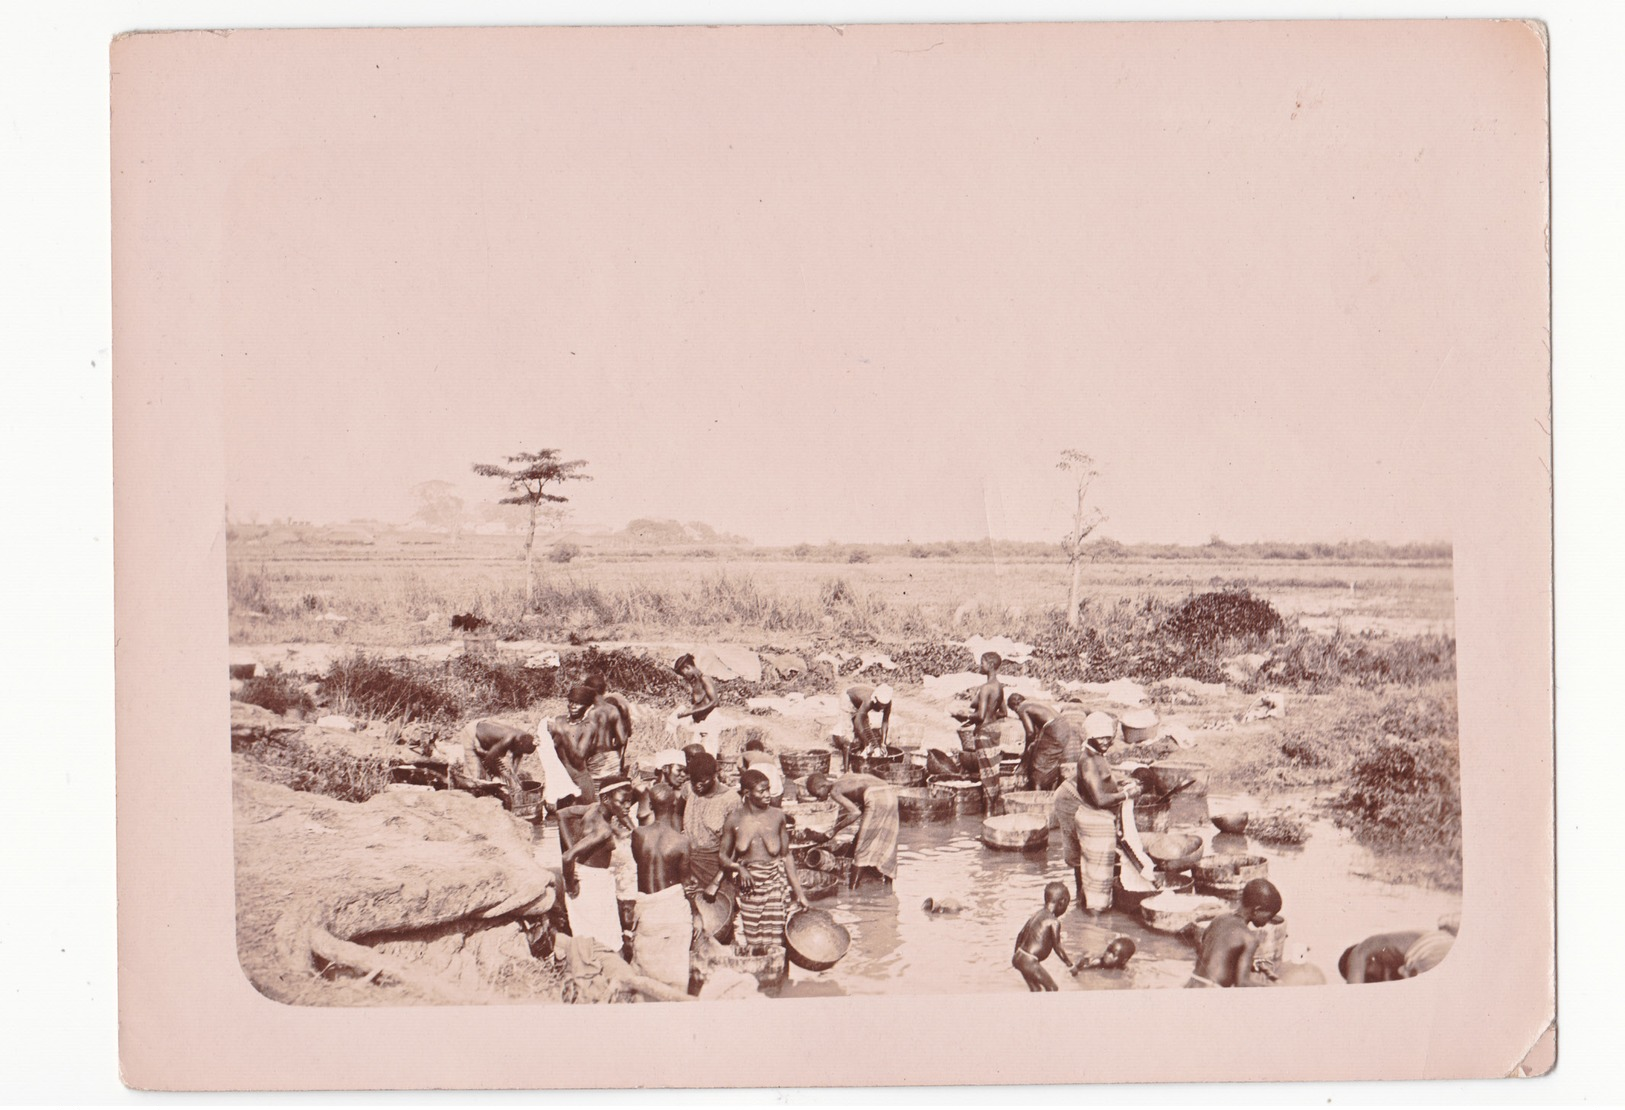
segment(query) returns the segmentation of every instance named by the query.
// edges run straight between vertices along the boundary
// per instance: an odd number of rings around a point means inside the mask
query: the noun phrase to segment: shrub
[[[867,550],[860,548],[854,548],[848,553],[847,561],[852,564],[867,563],[871,561],[871,555]]]
[[[551,550],[548,557],[550,562],[558,564],[567,564],[582,554],[582,550],[578,545],[568,542],[556,544]]]
[[[295,678],[285,675],[277,668],[272,668],[267,674],[246,679],[235,700],[262,707],[280,715],[286,715],[294,709],[307,714],[315,709],[314,699]]]
[[[797,559],[806,559],[810,557],[813,550],[810,544],[803,542],[797,544],[790,549],[790,554]]]
[[[463,715],[465,702],[446,682],[435,680],[423,665],[404,660],[389,662],[361,653],[334,662],[321,682],[322,691],[334,704],[350,707],[369,717],[453,720]]]
[[[1385,851],[1434,852],[1452,858],[1459,857],[1461,842],[1461,820],[1459,751],[1454,739],[1434,738],[1411,742],[1376,741],[1368,743],[1353,764],[1349,784],[1331,803],[1336,823],[1353,831],[1357,839],[1371,847]]]
[[[381,756],[356,754],[308,744],[296,736],[269,738],[244,747],[241,753],[253,764],[255,776],[293,789],[318,794],[350,802],[362,802],[383,791],[389,783],[389,765]]]

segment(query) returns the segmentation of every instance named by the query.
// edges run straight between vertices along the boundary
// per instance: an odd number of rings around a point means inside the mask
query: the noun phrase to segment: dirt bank
[[[510,817],[497,802],[459,792],[383,793],[362,804],[347,803],[255,780],[241,762],[234,777],[238,957],[251,984],[272,1000],[306,1005],[376,1005],[415,1002],[466,1003],[557,999],[557,985],[550,971],[532,959],[515,913],[543,914],[554,904],[554,875],[537,862],[527,826]]]

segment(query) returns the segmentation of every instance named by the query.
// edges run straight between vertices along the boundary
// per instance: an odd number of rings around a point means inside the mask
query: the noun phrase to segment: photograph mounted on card
[[[112,44],[121,1018],[127,1082],[162,1089],[873,1085],[1496,1077],[1548,1069],[1554,1006],[1546,47],[1538,24],[1451,22],[447,29],[140,33]],[[692,1046],[682,1062],[635,1048],[663,1036]]]

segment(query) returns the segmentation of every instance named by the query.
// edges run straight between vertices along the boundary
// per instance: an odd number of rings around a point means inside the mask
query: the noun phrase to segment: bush
[[[1374,741],[1366,745],[1352,766],[1349,785],[1330,803],[1337,824],[1353,831],[1358,840],[1376,850],[1435,853],[1458,859],[1461,846],[1461,817],[1459,751],[1454,739],[1432,738],[1413,742]]]
[[[806,559],[810,557],[813,549],[810,544],[803,542],[797,544],[790,549],[790,553],[794,558],[801,559]]]
[[[578,545],[568,542],[556,544],[551,550],[548,557],[550,562],[558,564],[567,564],[582,554],[582,550]]]
[[[334,661],[320,686],[332,704],[350,707],[364,716],[415,720],[455,720],[464,714],[465,699],[442,679],[432,675],[426,666],[406,660],[390,662],[360,653],[350,657]]]
[[[871,555],[867,550],[860,548],[854,548],[848,553],[847,561],[852,564],[867,563],[871,561]]]
[[[242,748],[242,753],[254,766],[255,776],[296,790],[319,794],[349,802],[363,802],[384,790],[389,782],[389,764],[380,756],[363,756],[324,747],[313,747],[296,736],[265,739]]]
[[[246,679],[235,700],[262,707],[280,715],[286,715],[294,709],[307,714],[315,709],[315,701],[295,678],[285,675],[277,668],[272,668],[267,674]]]

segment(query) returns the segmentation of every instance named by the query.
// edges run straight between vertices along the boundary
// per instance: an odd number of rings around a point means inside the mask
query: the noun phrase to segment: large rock
[[[235,746],[293,734],[305,726],[300,722],[293,722],[263,707],[243,702],[233,701],[230,708],[231,716],[231,739]]]
[[[530,959],[516,915],[543,915],[555,901],[554,874],[539,863],[528,826],[514,819],[495,801],[456,791],[381,794],[362,804],[346,803],[237,775],[234,786],[238,950],[242,966],[252,985],[271,999],[298,1004],[366,1005],[411,1002],[473,1002],[556,998],[557,979],[544,963]]]

